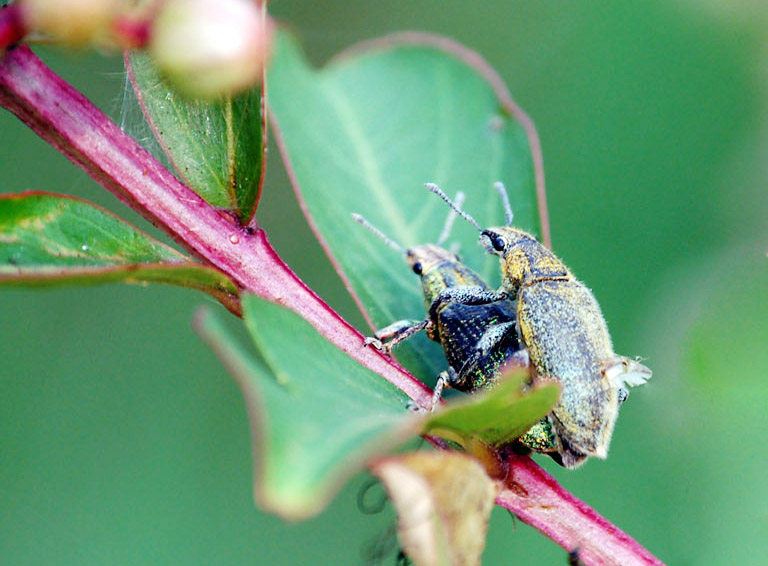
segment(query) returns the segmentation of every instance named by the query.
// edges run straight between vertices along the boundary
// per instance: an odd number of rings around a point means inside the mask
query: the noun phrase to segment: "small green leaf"
[[[514,108],[498,96],[497,87],[487,80],[489,70],[466,62],[470,57],[461,47],[441,48],[435,38],[373,43],[374,47],[339,58],[320,71],[310,68],[295,42],[284,33],[278,35],[268,77],[268,96],[277,134],[310,218],[352,289],[378,329],[398,319],[418,319],[426,315],[418,279],[396,253],[352,220],[350,213],[357,212],[405,247],[436,241],[448,212],[448,206],[424,188],[425,182],[437,182],[450,196],[461,190],[468,194],[464,207],[482,225],[503,225],[504,215],[492,182],[502,181],[508,189],[515,215],[515,225],[535,233],[539,230],[533,158],[526,131],[513,116]],[[407,341],[396,349],[397,358],[418,376],[432,378],[447,365],[440,351],[423,339]],[[459,243],[468,265],[478,271],[492,285],[498,284],[498,261],[487,256],[477,244],[478,232],[460,220],[450,241]]]
[[[145,116],[162,147],[182,180],[213,206],[231,210],[245,223],[251,218],[257,206],[262,184],[264,153],[263,133],[265,128],[262,110],[261,88],[257,86],[235,97],[223,96],[215,100],[191,99],[179,93],[160,73],[149,56],[135,51],[128,59],[133,84]]]
[[[388,382],[360,365],[321,336],[300,316],[282,307],[247,294],[242,300],[245,322],[264,361],[260,362],[238,347],[214,318],[203,312],[196,320],[196,329],[226,366],[243,391],[251,422],[255,461],[255,489],[257,498],[263,508],[291,519],[303,518],[320,511],[344,480],[360,469],[370,457],[388,452],[412,436],[417,436],[424,419],[406,411],[408,398]]]
[[[215,295],[238,293],[234,284],[221,272],[198,264],[168,246],[157,241],[108,212],[92,204],[72,197],[38,192],[0,195],[0,284],[43,286],[69,284],[96,284],[116,281],[165,283],[200,289]]]
[[[522,386],[526,377],[523,372],[502,377],[493,389],[475,394],[467,401],[452,403],[429,419],[425,431],[439,436],[447,433],[452,437],[456,435],[462,438],[476,438],[491,446],[500,446],[514,441],[549,412],[557,401],[561,390],[555,383],[542,386],[524,394]]]

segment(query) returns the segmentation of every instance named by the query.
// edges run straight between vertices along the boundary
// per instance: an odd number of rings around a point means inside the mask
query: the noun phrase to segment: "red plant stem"
[[[363,365],[376,372],[398,387],[419,404],[426,406],[432,398],[429,389],[388,358],[363,344],[364,337],[331,309],[290,270],[271,247],[263,230],[248,231],[233,223],[229,216],[218,211],[182,183],[133,139],[127,135],[87,99],[47,67],[24,45],[8,51],[0,62],[0,103],[15,114],[40,136],[85,170],[95,180],[195,254],[227,274],[243,289],[290,308],[310,322],[325,337]]]
[[[577,551],[580,562],[592,566],[663,566],[662,562],[652,555],[634,539],[609,522],[591,508],[565,490],[548,474],[527,456],[513,456],[508,459],[509,470],[505,483],[507,488],[496,498],[496,503],[512,511],[518,518],[534,527],[569,552]]]
[[[0,103],[102,185],[167,233],[187,249],[227,274],[242,288],[292,309],[306,319],[325,337],[363,365],[378,373],[424,407],[432,400],[430,391],[396,364],[376,351],[362,346],[363,337],[331,309],[288,268],[270,245],[262,229],[248,230],[233,223],[229,216],[216,210],[182,183],[79,93],[48,68],[25,45],[10,50],[0,57]],[[661,565],[635,541],[564,490],[529,458],[513,456],[509,460],[507,487],[497,499],[497,503],[507,508],[569,551],[578,549],[580,560],[587,565]]]

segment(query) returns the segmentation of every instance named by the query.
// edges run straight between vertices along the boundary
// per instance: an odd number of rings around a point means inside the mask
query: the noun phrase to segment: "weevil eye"
[[[413,264],[412,268],[413,272],[417,274],[418,275],[422,275],[423,271],[423,267],[421,263],[422,262],[417,262]]]
[[[501,252],[505,249],[505,240],[499,235],[489,231],[488,236],[491,242],[492,246],[496,251]]]
[[[495,232],[488,230],[482,232],[482,236],[486,238],[490,243],[492,248],[497,252],[503,252],[505,248],[506,243],[502,236]]]

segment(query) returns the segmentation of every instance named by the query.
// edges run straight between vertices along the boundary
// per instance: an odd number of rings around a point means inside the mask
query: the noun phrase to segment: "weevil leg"
[[[620,405],[624,403],[627,399],[629,395],[629,391],[628,389],[624,387],[620,387],[618,391],[618,404]]]
[[[455,371],[450,367],[449,370],[441,372],[439,375],[433,391],[433,394],[431,403],[430,412],[434,411],[438,406],[441,399],[444,388],[450,385],[452,379],[455,375]]]
[[[401,333],[408,331],[412,327],[417,326],[425,321],[403,319],[394,322],[376,331],[375,338],[384,341],[389,341],[397,337]]]
[[[438,406],[445,388],[453,388],[459,379],[459,376],[453,368],[450,367],[439,374],[433,393],[430,411],[434,411]]]
[[[451,382],[456,376],[455,372],[451,367],[449,370],[441,372],[439,375],[433,391],[431,402],[428,408],[423,408],[421,407],[413,401],[409,401],[405,407],[409,410],[417,413],[428,412],[432,412],[436,410],[442,397],[442,394],[445,387],[451,387]]]
[[[377,331],[373,337],[366,338],[364,344],[366,345],[372,345],[377,349],[387,354],[389,354],[394,346],[416,333],[422,330],[428,329],[431,325],[429,318],[422,321],[404,320],[397,321]]]

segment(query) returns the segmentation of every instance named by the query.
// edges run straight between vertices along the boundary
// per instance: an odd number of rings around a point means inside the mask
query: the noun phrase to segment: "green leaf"
[[[157,241],[108,212],[90,203],[71,197],[38,192],[0,195],[0,284],[43,286],[69,284],[96,284],[116,281],[165,283],[200,289],[215,295],[238,293],[234,284],[221,272],[198,264],[175,250]]]
[[[514,441],[549,412],[558,400],[560,388],[554,383],[539,387],[524,394],[522,386],[526,376],[524,372],[518,372],[501,378],[493,389],[476,393],[469,401],[452,403],[429,419],[425,431],[454,440],[457,435],[460,439],[477,438],[491,446],[500,446]]]
[[[292,519],[304,518],[321,510],[343,481],[360,469],[371,456],[388,452],[419,432],[424,420],[406,410],[408,398],[392,385],[356,362],[321,336],[300,316],[282,307],[247,294],[242,298],[245,323],[264,361],[257,361],[237,345],[213,317],[203,312],[196,319],[196,329],[226,366],[243,391],[251,423],[255,461],[255,492],[261,507]]]
[[[214,100],[192,99],[180,94],[160,73],[149,56],[135,51],[127,60],[135,90],[145,116],[162,147],[183,182],[214,206],[231,210],[245,223],[251,218],[257,206],[263,180],[264,144],[263,134],[265,129],[262,107],[261,89],[257,86],[235,97],[223,96]]]
[[[281,146],[311,221],[377,329],[398,319],[419,319],[426,315],[418,280],[396,253],[352,220],[350,213],[357,212],[405,247],[436,241],[448,212],[447,206],[423,187],[425,182],[437,182],[450,196],[461,190],[468,194],[464,207],[482,225],[503,225],[504,215],[492,182],[502,181],[508,189],[515,215],[516,226],[538,233],[534,164],[526,131],[512,116],[513,106],[501,100],[486,77],[490,70],[464,62],[470,56],[459,47],[439,48],[436,40],[415,39],[374,43],[374,47],[338,58],[321,71],[310,68],[295,42],[284,33],[278,35],[267,81],[269,102]],[[419,376],[432,378],[446,366],[441,350],[422,338],[408,341],[396,349],[397,358]],[[451,240],[460,244],[467,264],[479,272],[492,285],[498,284],[498,261],[487,256],[477,244],[478,234],[469,224],[458,222]]]

